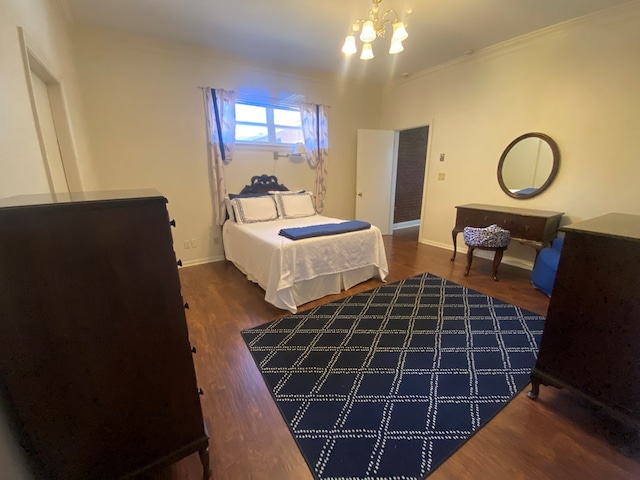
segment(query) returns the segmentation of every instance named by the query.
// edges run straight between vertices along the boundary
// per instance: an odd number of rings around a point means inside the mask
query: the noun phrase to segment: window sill
[[[276,152],[284,152],[291,153],[295,147],[295,144],[262,144],[252,143],[236,142],[234,147],[238,150],[251,151]]]

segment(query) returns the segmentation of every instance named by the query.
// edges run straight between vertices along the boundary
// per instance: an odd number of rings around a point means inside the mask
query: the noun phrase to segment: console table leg
[[[456,257],[457,249],[457,236],[460,231],[459,229],[455,228],[452,231],[453,247],[454,245],[453,253],[450,259],[452,261],[454,261]]]
[[[208,443],[199,450],[199,456],[202,464],[203,470],[203,480],[208,480],[211,476],[212,472],[210,466],[210,460],[209,447]]]

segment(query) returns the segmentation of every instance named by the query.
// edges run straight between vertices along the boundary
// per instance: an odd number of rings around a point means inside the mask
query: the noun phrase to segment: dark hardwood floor
[[[313,479],[311,473],[267,389],[240,335],[241,330],[268,322],[288,313],[265,303],[262,289],[249,281],[229,262],[219,262],[180,269],[182,293],[191,306],[187,313],[191,342],[198,347],[194,359],[199,385],[205,393],[201,400],[211,438],[210,449],[213,478],[217,480],[264,479]],[[609,420],[571,392],[542,386],[539,400],[531,402],[523,391],[501,412],[434,472],[428,480],[457,479],[640,479],[640,458],[624,444]],[[415,229],[385,237],[390,273],[387,281],[392,282],[427,271],[540,314],[546,315],[549,299],[530,285],[530,272],[503,264],[500,268],[498,283],[491,278],[491,261],[475,258],[469,277],[463,277],[466,255],[459,255],[455,262],[449,262],[450,251],[419,244]],[[153,479],[200,479],[201,471],[198,455],[193,455],[166,469],[153,475]],[[302,309],[380,285],[380,281],[369,281],[341,295],[332,296],[306,305]]]

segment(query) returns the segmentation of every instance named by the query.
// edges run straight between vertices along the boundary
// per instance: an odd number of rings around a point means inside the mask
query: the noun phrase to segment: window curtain
[[[322,213],[325,204],[328,158],[328,125],[327,118],[324,106],[315,104],[303,103],[300,106],[303,134],[308,164],[311,168],[316,169],[316,176],[314,190],[315,205],[317,213]]]
[[[224,200],[227,195],[224,173],[224,166],[232,161],[235,142],[235,92],[221,89],[204,88],[206,125],[207,129],[209,159],[211,166],[213,193],[214,218],[217,225],[222,225],[226,217],[226,211]]]

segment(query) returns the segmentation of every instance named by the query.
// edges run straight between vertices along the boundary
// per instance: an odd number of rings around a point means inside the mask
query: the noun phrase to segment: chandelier
[[[399,19],[397,13],[392,9],[387,10],[381,16],[379,10],[379,6],[382,0],[372,0],[373,6],[368,12],[367,16],[363,19],[356,20],[352,25],[352,31],[346,38],[342,48],[342,52],[347,55],[354,55],[357,51],[355,33],[360,31],[359,39],[363,42],[360,59],[367,60],[374,58],[373,50],[371,44],[377,37],[384,38],[387,25],[392,25],[393,31],[389,51],[390,54],[395,54],[404,50],[402,43],[408,36],[405,26]]]

